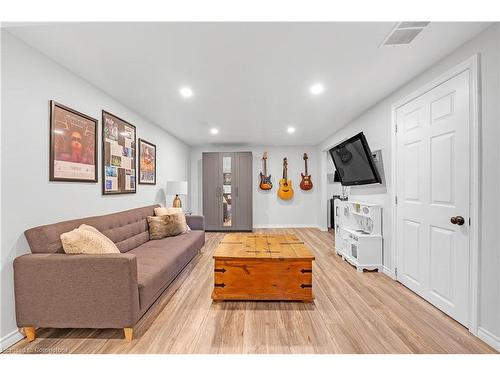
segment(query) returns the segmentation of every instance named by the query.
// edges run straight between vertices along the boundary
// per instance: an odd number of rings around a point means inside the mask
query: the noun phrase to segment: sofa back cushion
[[[133,249],[148,241],[149,237],[147,217],[154,215],[154,209],[160,205],[153,205],[105,215],[85,218],[61,222],[37,227],[26,230],[25,234],[31,249],[31,253],[64,253],[60,237],[60,235],[79,227],[82,223],[92,226],[97,229],[115,243],[119,250],[123,253]]]

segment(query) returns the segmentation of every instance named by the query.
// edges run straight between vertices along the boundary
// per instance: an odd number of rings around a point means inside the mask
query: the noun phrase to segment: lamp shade
[[[166,190],[167,195],[187,195],[188,193],[188,186],[187,181],[167,181]]]

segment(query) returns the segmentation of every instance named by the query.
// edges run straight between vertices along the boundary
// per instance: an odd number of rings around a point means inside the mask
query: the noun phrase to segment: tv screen
[[[373,160],[372,155],[364,134],[361,132],[334,147],[329,151],[333,161],[342,185],[347,186],[371,184],[382,182],[380,176]]]

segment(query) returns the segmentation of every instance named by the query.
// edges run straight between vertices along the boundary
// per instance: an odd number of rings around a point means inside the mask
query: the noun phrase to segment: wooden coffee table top
[[[229,259],[236,258],[259,259],[294,259],[315,260],[314,255],[304,243],[293,234],[261,234],[239,233],[226,234],[213,255],[213,259]]]

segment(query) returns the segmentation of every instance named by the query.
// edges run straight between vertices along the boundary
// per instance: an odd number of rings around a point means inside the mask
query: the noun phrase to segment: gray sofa
[[[159,240],[149,240],[147,216],[154,216],[154,205],[111,214],[68,221],[32,228],[25,232],[32,253],[14,259],[14,269],[16,316],[18,326],[23,327],[28,340],[35,340],[35,327],[68,328],[123,328],[127,341],[132,339],[132,328],[179,273],[205,244],[204,220],[202,216],[186,216],[187,222],[192,230],[188,233]],[[83,223],[94,226],[114,242],[122,254],[91,255],[87,254],[64,254],[60,238],[61,234],[76,228]]]

